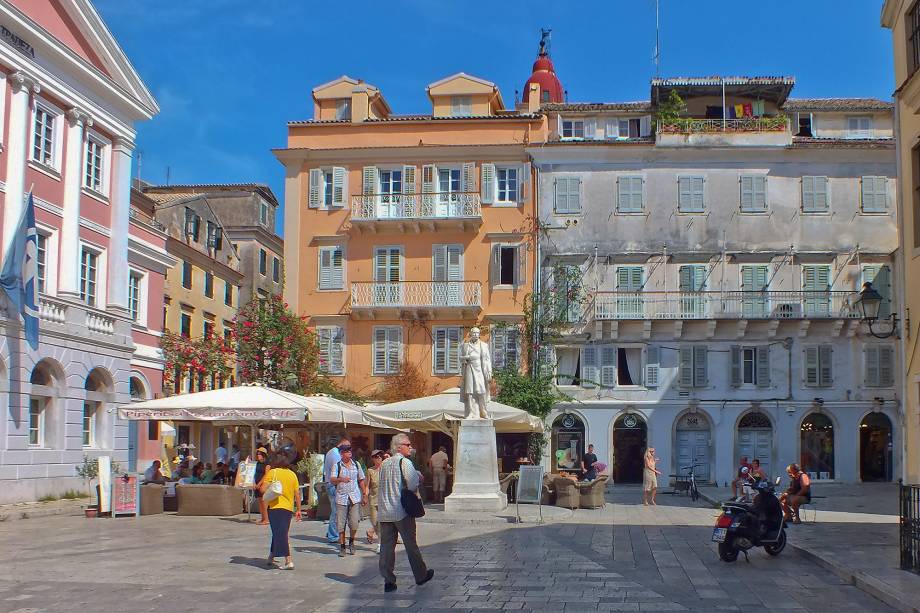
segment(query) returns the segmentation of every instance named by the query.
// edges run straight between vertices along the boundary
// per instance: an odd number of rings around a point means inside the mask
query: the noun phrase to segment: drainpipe
[[[794,340],[792,337],[788,337],[783,341],[783,345],[787,352],[787,394],[785,400],[789,401],[792,400],[792,352]]]

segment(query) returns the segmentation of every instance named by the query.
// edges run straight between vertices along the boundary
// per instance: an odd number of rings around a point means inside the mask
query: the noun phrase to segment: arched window
[[[553,465],[555,470],[575,471],[580,470],[581,457],[585,449],[585,426],[579,417],[570,413],[565,413],[557,418],[553,425],[552,441]]]
[[[28,446],[33,447],[42,447],[49,448],[54,447],[62,424],[57,424],[54,417],[55,389],[63,379],[59,366],[44,358],[34,366],[30,376],[32,387],[29,399],[28,434]]]
[[[767,416],[762,413],[754,411],[746,414],[740,420],[738,428],[740,429],[763,428],[772,428],[771,422]]]
[[[105,395],[109,390],[109,376],[101,369],[95,368],[87,375],[84,386],[86,394],[83,406],[82,423],[82,446],[87,447],[99,447],[100,436],[99,427]]]
[[[140,401],[146,398],[145,388],[141,380],[136,377],[131,377],[129,380],[129,390],[131,401]]]
[[[801,427],[801,452],[800,465],[802,469],[815,479],[834,479],[834,425],[828,416],[818,413],[812,413],[803,420]]]

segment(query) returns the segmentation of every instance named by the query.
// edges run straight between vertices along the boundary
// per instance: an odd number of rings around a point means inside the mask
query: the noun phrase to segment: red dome
[[[529,99],[530,89],[530,84],[537,83],[540,87],[541,102],[548,102],[559,103],[564,102],[564,91],[561,83],[555,73],[554,67],[550,58],[546,55],[541,54],[533,64],[532,74],[526,82],[523,92],[523,102],[527,103]]]

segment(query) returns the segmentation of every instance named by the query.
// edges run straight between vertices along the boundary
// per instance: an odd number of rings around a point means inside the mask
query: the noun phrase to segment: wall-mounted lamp
[[[897,313],[891,313],[886,319],[890,320],[891,324],[890,330],[886,333],[876,333],[873,329],[873,325],[879,318],[879,311],[883,299],[880,293],[872,287],[871,282],[865,282],[861,291],[860,296],[856,303],[859,308],[862,315],[862,321],[866,322],[870,333],[874,338],[885,339],[898,332],[898,318]]]

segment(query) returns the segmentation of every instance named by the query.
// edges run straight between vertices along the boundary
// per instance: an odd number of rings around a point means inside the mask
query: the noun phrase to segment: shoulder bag
[[[400,501],[403,508],[408,515],[414,518],[418,518],[425,515],[425,510],[421,499],[418,494],[409,489],[402,467],[403,458],[401,459],[399,465],[402,483],[402,487],[400,493]]]
[[[282,483],[278,479],[273,479],[269,484],[262,496],[262,498],[266,503],[270,503],[282,495],[283,491]]]

